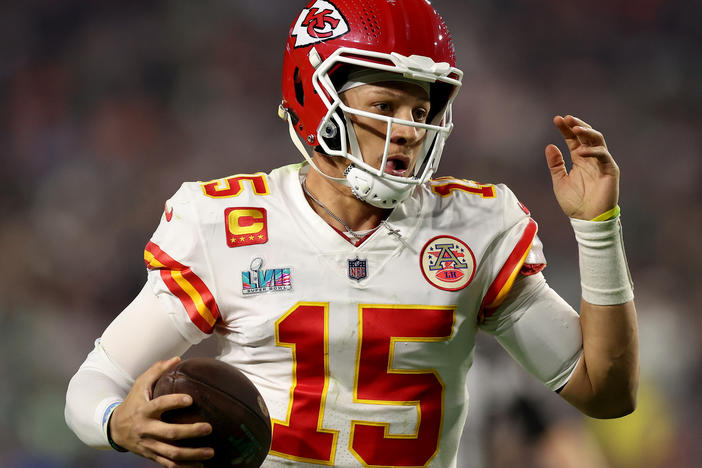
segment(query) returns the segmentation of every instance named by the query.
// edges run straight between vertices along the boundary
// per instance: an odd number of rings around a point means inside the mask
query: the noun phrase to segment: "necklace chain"
[[[359,240],[365,237],[367,233],[362,234],[357,232],[350,228],[350,227],[346,222],[336,215],[320,201],[312,195],[307,187],[305,178],[302,182],[302,186],[303,190],[307,196],[309,196],[311,200],[319,206],[334,219],[343,225],[347,232],[354,238]],[[376,228],[372,230],[378,229]]]

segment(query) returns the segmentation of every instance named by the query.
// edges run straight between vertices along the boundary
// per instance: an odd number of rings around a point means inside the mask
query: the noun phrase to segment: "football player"
[[[161,222],[145,250],[148,281],[134,301],[108,326],[68,386],[66,422],[85,443],[93,446],[129,450],[168,467],[191,466],[212,456],[211,448],[177,448],[174,441],[208,434],[209,423],[167,424],[158,419],[163,411],[189,405],[192,399],[181,394],[150,398],[152,385],[188,348],[213,335],[219,340],[219,358],[241,369],[258,387],[272,416],[273,442],[265,467],[296,465],[453,467],[467,412],[466,378],[478,329],[491,333],[516,360],[546,386],[586,414],[602,418],[620,417],[634,410],[638,373],[637,327],[632,287],[622,243],[618,201],[619,170],[600,132],[575,116],[556,116],[553,120],[569,147],[572,166],[567,168],[559,148],[548,144],[545,153],[557,201],[572,224],[579,249],[582,298],[579,315],[548,286],[541,271],[546,264],[534,219],[507,187],[454,178],[434,178],[446,140],[453,128],[451,108],[461,85],[462,72],[456,66],[452,39],[443,21],[427,0],[311,0],[292,24],[284,53],[281,116],[305,161],[266,173],[239,174],[207,182],[185,183],[167,203]]]

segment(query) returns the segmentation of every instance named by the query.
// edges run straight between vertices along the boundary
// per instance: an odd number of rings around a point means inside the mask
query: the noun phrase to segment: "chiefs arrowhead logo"
[[[330,1],[318,0],[310,7],[303,10],[299,16],[293,29],[292,36],[296,37],[295,48],[302,47],[334,38],[342,36],[350,31],[348,23],[336,6],[334,6]]]

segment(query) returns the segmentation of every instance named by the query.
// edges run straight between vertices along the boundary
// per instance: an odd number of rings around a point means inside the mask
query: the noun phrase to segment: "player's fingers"
[[[556,116],[552,119],[554,124],[560,132],[564,139],[568,147],[571,151],[576,148],[581,144],[576,135],[572,130],[570,126],[565,121],[564,117],[560,116]]]
[[[553,123],[559,130],[566,139],[571,138],[576,138],[575,134],[572,132],[570,124],[568,125],[564,117],[558,115],[553,117]]]
[[[135,386],[140,385],[146,388],[149,392],[149,398],[151,389],[160,376],[173,366],[180,362],[180,357],[175,357],[164,361],[159,361],[155,363],[135,380]]]
[[[604,137],[602,133],[590,127],[579,126],[574,126],[571,130],[577,137],[581,144],[589,146],[601,146],[606,148],[606,145]]]
[[[556,181],[561,179],[567,175],[567,171],[562,153],[555,145],[551,144],[545,148],[545,153],[547,164],[551,173],[553,180]]]
[[[188,407],[194,402],[190,395],[181,393],[175,393],[173,394],[166,394],[150,400],[144,408],[144,412],[149,416],[158,419],[162,413],[169,410]]]
[[[588,128],[592,128],[592,126],[588,123],[583,120],[571,115],[568,115],[563,118],[568,126],[572,127],[576,126],[580,126]]]
[[[141,436],[144,438],[153,438],[166,441],[172,441],[206,436],[212,432],[212,427],[209,423],[203,422],[184,424],[173,424],[164,422],[160,421],[152,421],[148,424],[144,425]]]
[[[595,158],[599,160],[608,161],[613,159],[606,147],[602,146],[589,146],[581,149],[577,152],[577,156],[588,158]]]
[[[153,439],[149,439],[142,442],[142,447],[152,453],[155,457],[172,462],[178,463],[203,461],[214,457],[214,449],[207,447],[190,448],[188,447],[179,447],[168,443]],[[191,466],[186,464],[176,464],[175,466]]]
[[[166,468],[203,468],[204,464],[200,462],[189,461],[185,461],[177,462],[155,454],[147,458],[149,458],[153,460],[162,466]]]
[[[619,169],[613,157],[605,147],[589,147],[582,150],[583,151],[578,151],[578,156],[582,158],[593,160],[597,159],[597,164],[601,171],[611,175],[615,175],[619,173]]]

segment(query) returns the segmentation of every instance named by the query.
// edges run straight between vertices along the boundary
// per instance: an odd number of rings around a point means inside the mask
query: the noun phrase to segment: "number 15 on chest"
[[[402,369],[394,367],[395,342],[438,342],[448,340],[452,334],[455,312],[455,307],[421,306],[359,305],[358,342],[355,362],[353,396],[354,404],[415,406],[417,413],[417,422],[413,434],[389,434],[390,423],[349,419],[350,432],[349,451],[365,466],[427,466],[438,451],[443,419],[444,384],[436,369]],[[293,362],[292,380],[286,421],[273,419],[273,439],[271,453],[289,459],[333,466],[337,447],[338,431],[325,428],[323,422],[329,379],[329,303],[299,302],[276,322],[276,345],[291,349]]]

